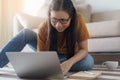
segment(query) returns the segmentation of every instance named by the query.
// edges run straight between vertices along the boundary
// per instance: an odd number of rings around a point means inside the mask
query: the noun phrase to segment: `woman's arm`
[[[72,65],[81,60],[84,58],[85,58],[85,57],[88,53],[88,44],[87,40],[83,40],[85,41],[80,41],[82,42],[78,43],[79,47],[79,51],[72,57],[68,60],[70,61]]]
[[[87,40],[84,40],[78,43],[79,45],[79,51],[72,57],[66,61],[61,64],[62,70],[64,75],[65,74],[66,74],[73,65],[77,62],[83,59],[84,57],[85,59],[85,57],[88,53],[88,49],[87,44],[88,44]]]

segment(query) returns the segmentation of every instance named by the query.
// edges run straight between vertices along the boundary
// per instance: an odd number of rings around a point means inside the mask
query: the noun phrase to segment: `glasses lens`
[[[56,23],[57,23],[58,20],[54,18],[51,18],[51,22]]]
[[[60,19],[60,22],[63,24],[67,24],[70,17],[67,18],[69,19]]]

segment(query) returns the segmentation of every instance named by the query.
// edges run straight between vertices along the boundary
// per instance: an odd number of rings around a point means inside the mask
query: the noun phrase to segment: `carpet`
[[[94,66],[93,68],[92,71],[102,71],[102,74],[95,79],[93,80],[120,80],[120,66],[116,69],[115,70],[108,70],[105,66],[101,66],[101,65],[94,65]],[[13,75],[16,75],[14,74],[14,70],[9,68],[0,69],[0,80],[8,80],[9,79],[9,80],[21,80],[17,78],[17,79],[15,79],[16,77],[13,76]],[[67,79],[67,80],[86,80],[86,79]],[[73,74],[74,72],[68,74],[69,75]],[[6,74],[4,75],[4,74]],[[11,73],[12,73],[12,74]],[[11,74],[11,75],[10,75]]]
[[[120,80],[120,65],[117,69],[113,70],[109,70],[104,66],[99,65],[95,65],[93,68],[94,71],[102,71],[102,75],[101,75],[97,78],[94,80]]]

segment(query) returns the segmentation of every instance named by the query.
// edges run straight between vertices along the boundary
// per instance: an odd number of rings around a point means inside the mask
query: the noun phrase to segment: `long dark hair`
[[[48,49],[51,51],[57,51],[57,30],[51,25],[50,20],[50,12],[53,11],[57,11],[62,10],[66,12],[70,15],[71,19],[71,22],[69,26],[64,32],[66,39],[66,45],[68,54],[68,58],[72,57],[74,55],[75,51],[76,36],[76,34],[77,30],[76,32],[77,22],[76,11],[71,0],[51,0],[49,7],[49,14],[48,12],[49,18],[49,24],[48,22],[49,26],[49,30],[48,39],[49,44]]]

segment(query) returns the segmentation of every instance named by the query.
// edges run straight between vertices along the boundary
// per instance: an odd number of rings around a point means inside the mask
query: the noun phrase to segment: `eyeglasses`
[[[60,19],[54,18],[50,18],[52,23],[57,24],[55,23],[60,22],[62,24],[67,24],[69,19],[71,18],[69,16],[68,19]]]

